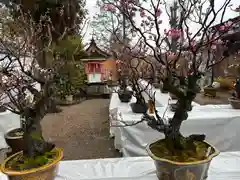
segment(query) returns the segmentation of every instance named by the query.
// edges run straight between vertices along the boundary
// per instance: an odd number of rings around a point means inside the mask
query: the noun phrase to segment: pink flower
[[[211,48],[212,50],[216,50],[217,48],[217,46],[216,45],[212,45]]]
[[[142,18],[146,16],[145,12],[143,10],[142,12],[141,10],[140,15]]]
[[[193,40],[190,42],[190,46],[193,48],[195,48],[197,44],[196,41],[197,40]]]
[[[112,4],[105,4],[102,8],[103,10],[112,12],[116,12],[116,7]]]
[[[181,29],[177,29],[171,28],[173,29],[170,29],[167,33],[165,32],[166,35],[171,37],[174,38],[178,38],[182,36],[182,32]]]
[[[224,31],[226,29],[225,25],[223,25],[219,27],[219,29],[220,31]]]
[[[117,64],[121,64],[123,62],[121,60],[117,60],[116,63]]]
[[[157,9],[156,12],[156,16],[159,17],[160,17],[162,13],[161,9]]]
[[[215,43],[221,45],[219,44],[223,44],[223,41],[220,39],[218,39],[218,41],[217,39]]]

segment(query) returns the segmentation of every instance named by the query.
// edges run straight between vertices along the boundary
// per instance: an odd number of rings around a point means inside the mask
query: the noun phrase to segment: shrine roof
[[[93,60],[102,60],[110,57],[110,55],[99,48],[96,43],[94,39],[92,38],[89,46],[86,48],[85,53],[86,55],[83,57],[81,58],[84,59],[86,62],[88,58],[90,61]]]

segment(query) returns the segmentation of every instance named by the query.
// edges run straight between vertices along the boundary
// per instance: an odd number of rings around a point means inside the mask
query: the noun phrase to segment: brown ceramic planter
[[[219,154],[218,150],[213,147],[209,143],[205,142],[207,144],[212,147],[210,155],[204,160],[191,162],[175,162],[164,158],[158,157],[153,154],[151,150],[151,148],[156,143],[149,144],[146,149],[149,155],[154,161],[154,162],[156,169],[156,173],[159,180],[206,180],[206,179],[208,175],[208,170],[211,162],[213,158],[217,156]]]
[[[34,168],[27,170],[23,170],[19,171],[10,169],[5,165],[14,158],[15,158],[20,155],[22,155],[22,152],[20,152],[16,153],[5,160],[4,161],[1,165],[1,169],[4,174],[7,175],[9,180],[54,180],[57,174],[58,170],[59,163],[60,161],[63,157],[63,150],[58,148],[56,148],[56,157],[48,164],[42,166],[38,168]]]
[[[9,154],[13,154],[23,150],[24,144],[23,139],[23,135],[21,135],[20,134],[24,134],[23,133],[23,132],[21,128],[16,128],[11,130],[6,133],[5,134],[5,139],[7,143],[11,148],[11,153]],[[17,132],[18,134],[19,132],[19,134],[18,136]]]
[[[216,97],[217,90],[215,88],[209,87],[205,87],[204,90],[204,94],[205,96]]]
[[[163,93],[168,93],[167,89],[161,84],[160,87],[160,91]]]
[[[240,99],[234,98],[235,97],[230,97],[228,100],[231,105],[233,108],[234,109],[240,109]]]
[[[175,94],[169,93],[169,96],[172,97],[170,98],[174,100],[178,98],[174,95]]]
[[[121,102],[126,103],[130,102],[130,101],[132,97],[132,93],[133,95],[132,91],[126,90],[119,90],[118,92],[118,96]]]
[[[7,109],[3,106],[0,106],[0,113],[7,111],[5,110]]]
[[[153,83],[154,88],[159,89],[161,87],[160,83]]]
[[[146,113],[148,108],[148,104],[147,103],[144,105],[135,103],[131,103],[130,105],[132,110],[132,112],[137,113]]]

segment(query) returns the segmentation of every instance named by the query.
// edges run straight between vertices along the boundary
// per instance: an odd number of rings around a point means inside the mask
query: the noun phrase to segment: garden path
[[[57,114],[48,114],[42,121],[44,137],[48,140],[55,143],[55,145],[64,149],[64,160],[91,159],[99,158],[118,157],[119,155],[116,151],[113,145],[113,140],[109,138],[108,110],[109,103],[109,99],[92,99],[84,101],[80,104],[70,106],[62,107],[63,111]]]

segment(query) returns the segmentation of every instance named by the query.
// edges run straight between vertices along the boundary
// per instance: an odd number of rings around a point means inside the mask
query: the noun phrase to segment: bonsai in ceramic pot
[[[148,84],[145,88],[141,88],[141,87],[138,80],[139,76],[135,76],[130,78],[131,84],[132,82],[133,95],[136,99],[136,102],[130,104],[131,108],[134,113],[146,113],[148,108],[148,103],[146,103],[145,98],[144,99],[143,94],[149,86],[150,84],[149,82]]]
[[[240,109],[240,78],[238,78],[237,77],[236,82],[234,86],[234,92],[232,93],[232,97],[231,97],[228,99],[231,105],[234,109]]]
[[[188,119],[188,111],[191,110],[191,105],[199,90],[197,82],[206,71],[210,69],[216,64],[224,60],[229,54],[231,47],[235,46],[234,42],[225,42],[221,39],[228,31],[232,27],[234,23],[230,21],[213,27],[214,20],[218,15],[223,17],[230,2],[231,1],[225,0],[221,9],[216,9],[216,1],[205,1],[197,0],[192,3],[185,3],[185,1],[179,0],[174,1],[170,6],[169,20],[169,28],[162,32],[166,25],[162,23],[161,15],[163,11],[160,5],[162,3],[169,7],[168,5],[160,0],[157,0],[151,3],[152,8],[146,9],[146,1],[142,0],[125,2],[117,0],[106,5],[105,9],[114,15],[125,17],[129,23],[132,29],[131,31],[136,33],[139,38],[136,42],[136,48],[127,53],[133,55],[138,61],[137,65],[145,62],[154,64],[159,63],[165,72],[161,76],[161,80],[163,89],[177,97],[177,101],[174,114],[170,119],[162,119],[156,109],[154,116],[145,112],[143,118],[139,122],[146,121],[151,128],[165,135],[165,138],[148,145],[147,150],[149,154],[153,159],[155,163],[157,171],[157,175],[160,180],[193,180],[203,180],[207,178],[207,173],[211,160],[219,153],[212,145],[205,141],[205,135],[197,135],[195,134],[185,137],[180,131],[182,123]],[[176,64],[180,58],[186,58],[186,63],[182,64],[182,67],[186,73],[180,77],[174,77],[173,73],[176,72]],[[133,81],[133,89],[136,94],[137,102],[141,103],[145,103],[140,94],[136,81]],[[182,78],[186,79],[186,83],[181,84],[181,86],[174,84],[175,78]],[[168,58],[168,54],[175,54],[174,59]],[[138,13],[140,13],[141,23],[136,23],[139,19]],[[134,75],[137,68],[135,66],[133,73]],[[207,10],[203,8],[206,4]],[[136,54],[136,49],[140,51]],[[194,25],[195,29],[191,30]],[[137,78],[129,78],[133,80]]]
[[[121,102],[126,103],[131,102],[129,101],[133,98],[132,97],[133,92],[127,88],[127,85],[126,78],[122,76],[119,79],[119,89],[118,92],[117,90],[118,96]]]
[[[219,154],[218,150],[212,145],[205,141],[205,135],[200,135],[194,134],[187,137],[183,136],[180,131],[182,122],[188,119],[188,111],[187,107],[188,101],[192,102],[198,92],[194,87],[187,87],[189,88],[187,92],[183,92],[179,89],[173,86],[170,80],[164,82],[170,92],[174,94],[178,97],[178,101],[175,113],[171,119],[165,119],[161,118],[156,109],[154,115],[145,113],[141,121],[147,121],[148,125],[153,129],[156,130],[165,135],[165,138],[152,143],[147,146],[147,151],[149,155],[154,161],[157,171],[157,175],[160,180],[170,179],[177,180],[179,179],[184,180],[192,177],[193,179],[202,180],[207,177],[207,173],[210,163],[213,158]],[[188,75],[188,85],[195,84],[200,75]]]
[[[1,95],[6,97],[4,102],[2,105],[8,110],[19,115],[22,120],[20,129],[16,129],[7,133],[5,137],[12,140],[18,138],[18,137],[22,139],[21,146],[22,151],[17,152],[6,159],[4,161],[1,165],[1,171],[13,180],[24,179],[45,179],[54,180],[59,162],[63,157],[63,150],[59,148],[56,148],[54,144],[46,141],[43,136],[42,132],[41,121],[45,115],[51,112],[51,107],[49,104],[54,102],[54,91],[56,82],[56,78],[58,70],[58,64],[53,64],[52,68],[44,68],[40,66],[41,57],[39,60],[39,54],[45,53],[54,51],[48,47],[44,47],[42,48],[34,46],[37,44],[36,39],[42,36],[41,32],[42,23],[47,21],[46,27],[52,27],[48,20],[49,17],[46,16],[47,20],[42,22],[39,26],[32,19],[28,14],[23,13],[20,8],[20,13],[18,19],[21,23],[21,27],[14,26],[15,33],[11,34],[11,40],[2,36],[0,38],[2,51],[4,52],[4,56],[1,60],[0,75],[1,79],[0,83]],[[9,23],[8,20],[2,27],[1,34],[5,33],[5,28],[12,28],[8,26],[11,22],[11,18]],[[50,34],[46,35],[46,39],[52,35]],[[9,13],[8,17],[12,17]]]

